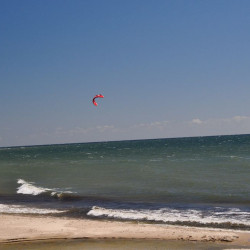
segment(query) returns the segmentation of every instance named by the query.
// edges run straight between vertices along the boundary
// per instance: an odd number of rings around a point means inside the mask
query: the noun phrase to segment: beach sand
[[[14,243],[55,240],[72,240],[76,239],[109,240],[115,240],[119,239],[128,240],[134,239],[139,240],[170,240],[186,241],[207,242],[224,243],[231,247],[235,245],[236,246],[248,247],[250,249],[250,231],[241,231],[220,229],[216,229],[192,227],[178,226],[158,224],[150,224],[130,222],[80,219],[62,217],[42,216],[18,215],[8,215],[2,214],[0,217],[0,244],[7,244]]]

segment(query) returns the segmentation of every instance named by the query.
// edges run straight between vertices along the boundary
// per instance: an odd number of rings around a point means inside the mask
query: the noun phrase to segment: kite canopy
[[[103,98],[105,97],[101,94],[99,94],[95,96],[92,101],[95,106],[99,106],[98,105],[95,101],[96,98]]]

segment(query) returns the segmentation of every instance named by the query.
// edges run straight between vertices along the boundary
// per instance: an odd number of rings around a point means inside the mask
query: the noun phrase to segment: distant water
[[[250,135],[234,135],[230,136],[196,137],[186,138],[123,141],[109,142],[35,146],[0,148],[0,213],[53,214],[57,216],[67,216],[147,221],[160,223],[218,227],[246,229],[250,230]]]

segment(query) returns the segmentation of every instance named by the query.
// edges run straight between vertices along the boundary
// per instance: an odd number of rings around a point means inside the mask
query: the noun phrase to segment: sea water
[[[34,146],[10,147],[0,148],[0,213],[51,214],[57,216],[67,216],[97,218],[107,218],[117,220],[130,220],[174,224],[245,229],[250,229],[250,135],[198,137],[164,139],[123,141]]]

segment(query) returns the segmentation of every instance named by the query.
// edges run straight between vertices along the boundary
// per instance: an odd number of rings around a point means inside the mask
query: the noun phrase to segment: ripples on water
[[[3,212],[7,205],[12,206],[10,212],[22,208],[13,207],[21,204],[23,209],[27,206],[37,208],[62,210],[69,211],[84,210],[85,216],[98,217],[105,217],[115,219],[130,219],[174,223],[225,224],[249,226],[250,184],[250,135],[236,135],[234,136],[224,136],[184,138],[129,141],[90,143],[4,148],[0,148],[0,202]]]

